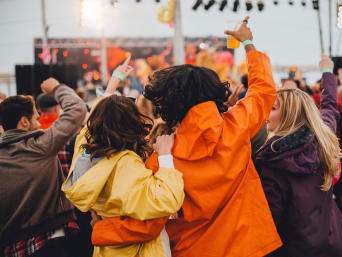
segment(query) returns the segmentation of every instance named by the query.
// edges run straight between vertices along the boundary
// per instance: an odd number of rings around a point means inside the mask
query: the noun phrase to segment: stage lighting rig
[[[226,0],[222,0],[222,1],[219,8],[220,12],[221,10],[222,12],[228,3],[228,1]]]
[[[260,12],[263,11],[264,7],[264,4],[262,0],[259,0],[257,3],[258,9]]]
[[[319,10],[319,1],[318,0],[314,0],[312,1],[313,7],[314,10]]]
[[[200,5],[202,5],[203,1],[201,0],[197,0],[195,4],[192,8],[193,10],[197,10]]]
[[[204,6],[205,10],[209,10],[216,2],[215,0],[209,0],[209,2]]]
[[[253,4],[252,6],[251,0],[246,0],[246,10],[249,11],[253,9]]]
[[[340,29],[342,29],[342,3],[338,4],[337,5],[337,27]]]
[[[239,0],[235,0],[233,4],[233,12],[237,12],[237,11],[239,8],[240,4]]]

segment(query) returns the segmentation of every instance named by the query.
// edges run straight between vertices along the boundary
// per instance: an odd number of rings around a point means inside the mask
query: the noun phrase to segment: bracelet
[[[326,68],[322,70],[321,71],[322,75],[324,73],[333,73],[333,71],[331,69],[327,68]]]
[[[250,40],[246,40],[241,43],[244,45],[245,48],[247,45],[253,45],[253,42]]]
[[[120,79],[122,81],[126,80],[125,79],[125,77],[122,73],[118,72],[113,72],[112,75],[112,77],[116,77]]]

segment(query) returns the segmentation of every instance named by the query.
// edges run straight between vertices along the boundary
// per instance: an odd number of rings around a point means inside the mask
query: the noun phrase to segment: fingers
[[[223,32],[227,35],[235,36],[233,35],[235,35],[235,31],[227,30],[226,30]]]
[[[250,17],[248,16],[247,15],[243,21],[243,25],[247,25],[248,21]]]
[[[129,56],[125,61],[123,64],[123,65],[127,66],[129,63],[131,59],[131,55],[129,55]]]

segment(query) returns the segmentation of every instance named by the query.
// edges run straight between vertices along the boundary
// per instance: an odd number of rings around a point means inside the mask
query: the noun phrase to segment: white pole
[[[185,45],[184,38],[182,30],[181,9],[181,5],[180,0],[176,0],[176,3],[174,15],[174,30],[173,45],[173,49],[175,60],[175,65],[180,65],[185,63]]]
[[[48,27],[46,23],[46,19],[45,4],[45,0],[41,0],[42,18],[43,35],[42,42],[43,40],[42,44],[43,54],[43,63],[45,64],[49,64],[50,62],[50,58],[46,58],[45,55],[47,54],[48,48]]]
[[[102,0],[102,17],[101,40],[101,67],[102,81],[105,86],[107,82],[107,49],[106,45],[104,32],[105,22],[105,16],[104,18],[105,12],[105,5],[104,0]]]

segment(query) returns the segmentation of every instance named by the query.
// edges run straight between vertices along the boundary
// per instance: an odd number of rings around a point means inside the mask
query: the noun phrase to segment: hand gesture
[[[48,80],[43,81],[41,85],[41,89],[44,93],[48,94],[52,94],[54,90],[60,83],[55,79],[51,77],[51,78],[46,79]]]
[[[174,143],[174,134],[170,134],[172,135],[168,135],[158,136],[154,145],[153,143],[153,148],[158,154],[159,155],[167,155],[171,154],[171,151],[173,147]]]
[[[243,84],[239,84],[241,85],[238,85],[233,93],[229,96],[228,101],[228,106],[230,107],[234,106],[237,102],[240,94],[244,89]]]
[[[247,26],[247,21],[248,23],[249,16],[247,16],[244,20],[242,24],[239,29],[235,31],[227,30],[224,33],[233,37],[239,41],[242,42],[248,40],[252,40],[253,38],[252,32],[250,30]]]
[[[324,70],[325,69],[330,69],[332,71],[334,67],[334,63],[333,62],[330,58],[323,54],[321,55],[321,59],[319,63],[319,67],[320,71]]]
[[[96,222],[100,221],[101,219],[102,218],[98,215],[97,215],[96,211],[95,211],[91,209],[90,212],[92,219],[90,222],[90,224],[92,227],[93,228]]]
[[[114,71],[115,72],[117,72],[122,74],[126,77],[125,78],[132,72],[134,68],[131,66],[129,64],[131,57],[130,55],[121,66],[120,64]]]

